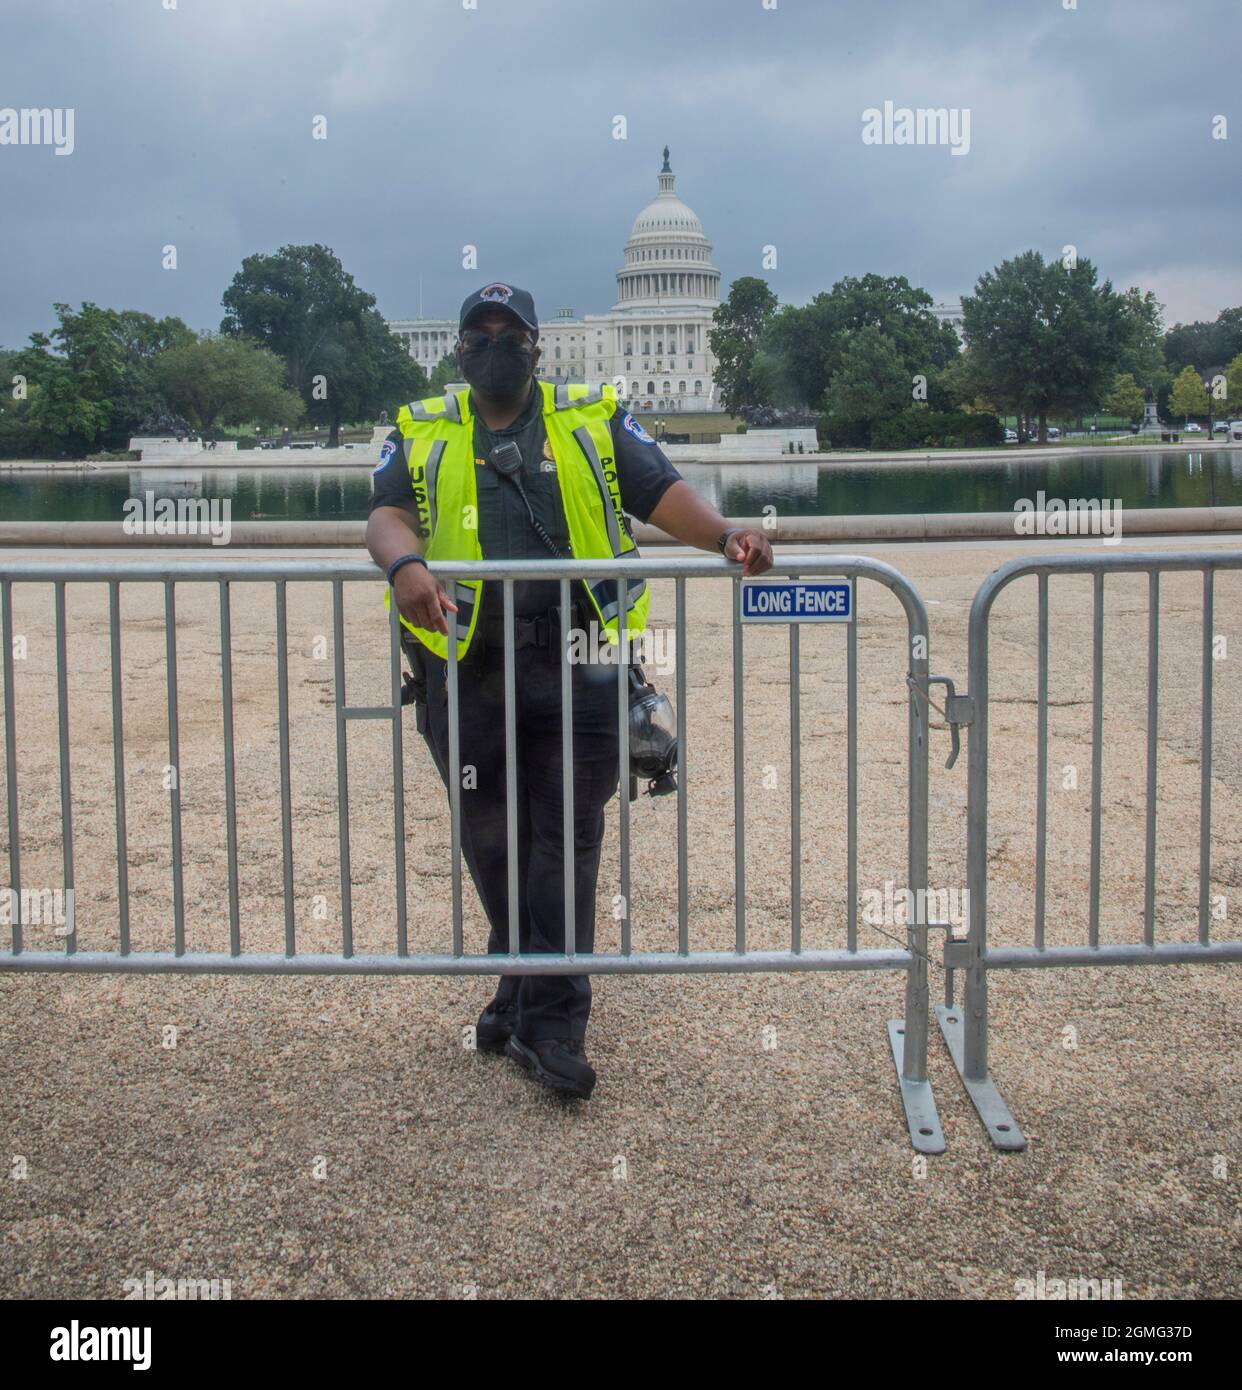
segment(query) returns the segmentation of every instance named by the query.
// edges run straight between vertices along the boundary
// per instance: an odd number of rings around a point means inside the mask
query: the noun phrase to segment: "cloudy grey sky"
[[[420,274],[426,315],[448,315],[484,279],[505,278],[532,289],[541,314],[604,311],[612,304],[622,245],[637,212],[654,195],[662,145],[670,144],[680,193],[702,218],[724,279],[764,273],[783,302],[802,302],[845,274],[904,274],[942,299],[969,290],[980,272],[1030,246],[1054,256],[1071,243],[1117,284],[1155,289],[1171,325],[1242,302],[1242,5],[1232,0],[1067,0],[774,0],[407,0],[1,0],[0,108],[73,107],[75,151],[65,158],[44,147],[0,145],[0,346],[50,326],[53,300],[179,314],[197,329],[218,327],[221,294],[245,255],[293,242],[326,242],[389,318],[417,315]],[[970,108],[971,150],[863,144],[862,112],[885,104]],[[479,247],[479,271],[461,269],[464,244]],[[161,268],[164,244],[177,246],[178,269]],[[778,269],[762,270],[762,247],[776,246]],[[1212,139],[1212,120],[1228,117],[1228,140]],[[327,117],[327,140],[311,138],[318,115]],[[614,117],[625,116],[627,139],[614,140]]]

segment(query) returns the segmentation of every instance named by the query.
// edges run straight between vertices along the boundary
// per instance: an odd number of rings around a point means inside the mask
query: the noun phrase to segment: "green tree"
[[[835,439],[845,439],[853,435],[868,435],[873,422],[898,413],[911,403],[911,378],[892,340],[873,325],[845,332],[839,345],[841,363],[823,397],[826,430]]]
[[[754,371],[755,354],[763,332],[776,310],[777,300],[767,283],[759,277],[742,277],[732,283],[728,297],[715,311],[708,335],[709,348],[718,361],[714,377],[725,409],[736,415],[753,408],[775,403],[764,393],[770,388],[770,378],[757,380]]]
[[[0,458],[17,458],[36,457],[39,451],[39,431],[29,418],[29,398],[32,387],[21,370],[19,352],[11,350],[0,350]]]
[[[1049,413],[1071,417],[1097,408],[1113,381],[1132,326],[1109,281],[1097,286],[1095,267],[1085,258],[1069,268],[1059,261],[1045,263],[1039,251],[1027,251],[979,277],[974,294],[963,298],[963,323],[971,354],[971,370],[980,393],[1003,409],[1037,418],[1039,442],[1045,442]]]
[[[1190,416],[1207,415],[1209,407],[1207,391],[1198,373],[1193,366],[1187,365],[1175,378],[1170,396],[1170,409],[1173,414],[1183,416],[1184,423],[1188,423]]]
[[[948,404],[944,373],[958,357],[959,343],[952,327],[939,321],[932,312],[932,297],[903,278],[867,274],[860,278],[846,277],[802,307],[786,306],[773,315],[761,339],[756,357],[767,384],[778,393],[778,403],[821,407],[830,382],[842,366],[851,333],[872,327],[889,339],[906,373],[907,390],[914,375],[927,377],[929,405]]]
[[[1196,321],[1189,324],[1175,324],[1164,336],[1164,350],[1167,367],[1171,373],[1177,374],[1186,366],[1196,362],[1204,364],[1204,372],[1211,374],[1222,368],[1242,351],[1242,306],[1222,310],[1215,321]]]
[[[289,246],[271,255],[248,256],[222,297],[226,313],[220,329],[228,336],[253,338],[283,358],[287,384],[300,395],[311,419],[329,424],[329,446],[337,446],[343,421],[375,416],[383,409],[426,392],[426,377],[385,325],[375,306],[375,297],[359,288],[331,250],[323,245]]]
[[[12,370],[28,379],[25,421],[55,452],[83,454],[96,445],[113,420],[115,396],[124,374],[125,356],[115,313],[87,301],[76,314],[64,303],[54,305],[59,325],[48,334],[32,333],[29,346],[16,354]]]
[[[443,394],[449,384],[460,379],[460,372],[454,357],[446,353],[440,360],[433,369],[429,382],[428,393],[432,395]]]
[[[1144,393],[1132,374],[1127,372],[1118,374],[1114,379],[1113,385],[1103,400],[1102,409],[1106,413],[1129,420],[1135,420],[1143,415]]]
[[[156,361],[156,375],[162,398],[173,411],[185,417],[204,437],[211,436],[218,426],[255,422],[261,427],[298,420],[302,413],[302,398],[284,386],[284,365],[274,353],[248,339],[204,335],[201,339],[167,349]]]
[[[1228,365],[1224,371],[1225,381],[1225,394],[1224,399],[1226,403],[1224,414],[1230,418],[1242,418],[1242,351]]]
[[[171,348],[194,343],[197,336],[179,317],[168,317],[158,320],[146,313],[124,310],[117,313],[116,330],[120,338],[125,359],[124,372],[113,397],[112,447],[122,447],[129,437],[138,433],[143,418],[167,406],[159,394],[155,365],[161,353]]]
[[[1118,295],[1120,318],[1118,373],[1131,375],[1140,386],[1155,388],[1169,378],[1164,358],[1163,308],[1151,291],[1143,292],[1135,286]]]
[[[339,441],[340,428],[344,422],[375,418],[383,408],[394,414],[398,405],[430,394],[426,375],[375,310],[366,310],[358,321],[345,323],[323,348],[307,414],[312,421],[325,423],[329,429],[329,446]]]
[[[56,304],[57,326],[48,334],[32,333],[29,346],[11,355],[9,377],[24,377],[24,400],[11,397],[5,408],[6,450],[79,456],[97,447],[122,448],[144,416],[161,405],[152,369],[159,354],[172,344],[194,340],[191,330],[178,318],[156,319],[141,312],[108,310],[87,301],[75,312],[66,304]]]

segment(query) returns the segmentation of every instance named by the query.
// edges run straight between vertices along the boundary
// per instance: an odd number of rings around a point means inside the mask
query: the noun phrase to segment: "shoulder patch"
[[[373,470],[373,476],[383,470],[396,451],[396,447],[392,440],[386,440],[381,449],[378,463]]]
[[[634,417],[631,413],[626,413],[623,418],[622,424],[625,429],[641,442],[647,444],[656,444],[655,440]]]

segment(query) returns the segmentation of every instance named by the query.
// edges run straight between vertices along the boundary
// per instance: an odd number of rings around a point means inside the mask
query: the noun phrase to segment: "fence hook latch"
[[[970,725],[973,721],[974,708],[972,698],[967,694],[957,694],[952,678],[941,676],[928,676],[925,683],[927,688],[922,687],[909,674],[906,681],[911,690],[922,696],[931,708],[935,710],[942,716],[949,727],[951,736],[951,750],[945,765],[946,770],[953,767],[960,753],[959,727]],[[931,699],[929,691],[934,683],[945,686],[946,696],[945,707],[941,706]]]

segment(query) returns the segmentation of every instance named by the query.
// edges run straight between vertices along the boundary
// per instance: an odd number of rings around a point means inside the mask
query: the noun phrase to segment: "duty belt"
[[[548,648],[559,643],[561,636],[560,616],[561,612],[559,605],[538,614],[527,616],[515,615],[514,624],[515,650],[530,646],[538,648]],[[570,606],[570,628],[585,627],[585,612],[580,601],[574,600]],[[499,625],[493,630],[496,644],[503,642],[503,626]]]
[[[546,649],[559,644],[561,636],[561,610],[558,604],[542,613],[533,613],[526,617],[514,613],[513,628],[513,644],[516,652],[527,646]],[[504,640],[504,626],[502,617],[498,616],[489,621],[482,639],[490,646],[501,646]],[[570,627],[586,628],[586,611],[580,599],[573,599],[570,606]]]

